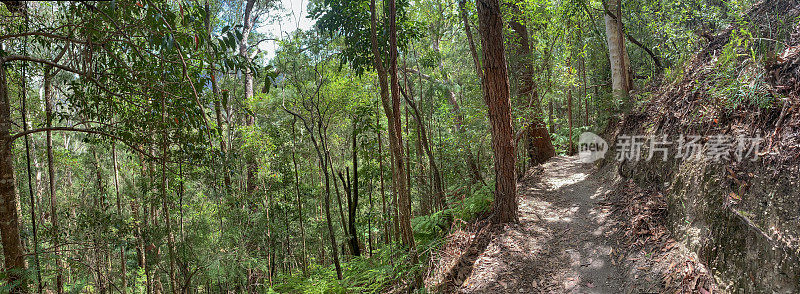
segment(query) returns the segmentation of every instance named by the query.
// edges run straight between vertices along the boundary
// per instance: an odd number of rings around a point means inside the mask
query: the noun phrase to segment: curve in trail
[[[475,261],[469,274],[458,287],[457,292],[464,293],[626,293],[624,273],[627,269],[617,263],[612,256],[622,242],[613,231],[615,223],[610,216],[611,208],[598,204],[609,190],[605,186],[609,181],[591,174],[592,165],[580,163],[577,157],[555,157],[542,166],[544,172],[520,182],[518,186],[520,222],[498,230],[485,249]]]

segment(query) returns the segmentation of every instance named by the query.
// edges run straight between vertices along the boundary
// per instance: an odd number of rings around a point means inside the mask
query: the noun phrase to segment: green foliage
[[[362,74],[365,70],[373,68],[373,59],[370,24],[370,2],[366,0],[351,1],[347,0],[319,0],[312,3],[309,10],[311,17],[317,19],[316,26],[330,38],[343,38],[347,45],[342,48],[341,64],[346,64],[353,68],[357,74]],[[407,0],[399,0],[397,4],[397,34],[398,52],[406,49],[409,43],[421,37],[421,23],[407,17],[406,10],[411,3]],[[388,41],[388,23],[378,22],[376,30],[379,33],[377,37],[379,52],[389,52]],[[380,9],[385,7],[376,7],[376,14],[382,14]],[[383,61],[388,62],[388,55],[381,57]]]
[[[407,280],[413,276],[414,272],[422,269],[424,265],[423,260],[418,264],[410,264],[410,257],[406,250],[395,244],[375,248],[371,257],[354,257],[350,260],[342,263],[344,276],[342,281],[337,280],[333,266],[315,266],[309,270],[309,274],[305,276],[299,274],[295,275],[284,275],[279,278],[273,290],[280,293],[318,293],[322,294],[335,293],[384,293],[398,281]]]
[[[557,129],[556,133],[551,135],[553,142],[553,144],[556,149],[556,153],[563,155],[567,154],[569,144],[570,140],[569,135],[569,128],[565,127]],[[571,139],[575,148],[577,148],[578,140],[580,136],[583,132],[592,131],[592,128],[589,126],[582,126],[578,127],[573,127],[572,135]]]
[[[714,76],[715,83],[708,89],[714,100],[721,101],[723,106],[730,110],[736,109],[742,105],[750,105],[762,108],[771,107],[774,101],[773,96],[767,91],[768,87],[763,79],[763,70],[758,59],[760,55],[756,53],[752,43],[753,35],[746,28],[739,28],[731,32],[729,41],[724,47],[717,60],[717,66]]]

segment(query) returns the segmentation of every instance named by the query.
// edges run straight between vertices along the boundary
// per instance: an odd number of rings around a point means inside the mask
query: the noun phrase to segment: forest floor
[[[653,293],[676,292],[690,283],[689,289],[703,293],[709,292],[698,288],[698,280],[708,281],[708,275],[695,259],[670,238],[663,226],[651,225],[647,231],[630,225],[629,218],[641,220],[650,218],[641,216],[646,210],[636,209],[639,216],[630,216],[631,207],[649,207],[644,203],[615,203],[613,195],[625,185],[616,184],[610,171],[599,171],[590,164],[581,163],[577,157],[557,157],[532,171],[519,182],[519,223],[500,227],[482,226],[480,230],[476,229],[452,233],[449,243],[444,246],[437,265],[440,278],[431,278],[431,284],[440,281],[440,291],[447,293]],[[630,193],[621,198],[645,199],[644,193],[634,197]],[[429,277],[437,277],[436,267]],[[458,241],[464,238],[464,234],[469,241]]]

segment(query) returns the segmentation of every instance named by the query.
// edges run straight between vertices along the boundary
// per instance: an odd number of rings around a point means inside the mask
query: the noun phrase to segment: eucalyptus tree
[[[492,141],[492,148],[494,152],[495,186],[494,212],[493,221],[497,223],[518,222],[517,210],[516,169],[515,165],[516,157],[514,139],[511,118],[510,94],[504,43],[503,42],[503,22],[498,0],[477,0],[477,7],[483,56],[483,82],[484,100],[488,108],[488,114],[491,125]]]
[[[608,3],[603,2],[605,27],[612,77],[612,85],[615,96],[627,98],[632,87],[632,75],[630,69],[630,61],[625,41],[622,19],[622,4],[620,0],[612,0]]]

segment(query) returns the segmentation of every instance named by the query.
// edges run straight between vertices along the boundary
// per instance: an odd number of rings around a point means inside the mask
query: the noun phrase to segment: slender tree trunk
[[[390,238],[389,213],[387,208],[384,181],[383,155],[382,140],[382,135],[379,130],[380,126],[379,110],[376,108],[376,134],[378,141],[378,154],[379,172],[378,172],[381,195],[382,209],[382,218],[384,238],[384,242],[387,246],[390,242]]]
[[[394,130],[393,139],[389,141],[394,153],[395,171],[398,195],[398,206],[400,217],[399,222],[402,242],[412,250],[415,248],[412,229],[410,224],[411,214],[411,203],[408,189],[406,164],[405,166],[406,157],[403,144],[401,119],[400,110],[400,100],[399,85],[397,69],[397,54],[396,11],[396,4],[395,0],[389,0],[388,4],[389,30],[390,66],[389,70],[390,78],[391,108],[390,127]]]
[[[571,85],[568,91],[567,97],[568,101],[568,128],[569,126],[568,133],[568,149],[567,154],[571,155],[574,154],[573,135],[573,112],[572,107],[573,109],[572,94],[572,88]]]
[[[167,232],[167,237],[169,260],[169,284],[171,293],[177,294],[176,281],[177,281],[175,271],[176,267],[175,258],[175,239],[172,231],[171,224],[170,200],[168,199],[167,188],[168,183],[166,171],[167,167],[167,161],[169,146],[169,141],[166,130],[162,130],[161,171],[161,185],[162,209],[165,219],[165,228]],[[166,125],[166,112],[163,112],[162,115],[162,124]],[[165,111],[164,102],[162,99],[162,109]]]
[[[631,89],[631,80],[630,63],[626,47],[621,16],[621,0],[609,0],[604,14],[607,42],[611,67],[612,83],[612,88],[615,96],[623,98],[627,105],[628,94]]]
[[[553,103],[552,98],[550,99],[548,99],[548,116],[549,132],[550,134],[554,134],[555,133],[555,129],[553,115]]]
[[[378,76],[380,91],[380,95],[383,108],[388,121],[388,133],[390,152],[392,175],[392,181],[393,199],[394,205],[392,209],[394,216],[393,221],[395,238],[399,239],[401,233],[399,216],[398,201],[398,193],[399,195],[402,187],[405,192],[405,176],[399,173],[400,170],[404,169],[403,165],[397,166],[399,156],[396,155],[398,143],[401,150],[403,145],[397,142],[397,136],[401,135],[399,119],[399,102],[396,112],[392,100],[387,79],[388,74],[383,64],[381,53],[378,48],[377,37],[377,18],[375,0],[372,0],[370,5],[371,15],[371,44],[375,68]],[[402,164],[402,158],[399,160]]]
[[[56,272],[54,289],[57,294],[63,294],[63,270],[65,266],[59,248],[61,243],[60,238],[60,230],[57,212],[57,197],[55,193],[55,185],[56,181],[55,177],[54,162],[52,139],[52,132],[48,130],[45,134],[46,138],[46,149],[48,165],[48,170],[50,203],[50,211],[51,223],[54,239],[53,238],[54,253],[56,260]],[[52,128],[53,111],[52,90],[52,71],[51,67],[46,67],[44,74],[44,91],[46,118],[46,128]]]
[[[219,139],[220,150],[222,154],[223,162],[223,181],[226,192],[231,190],[231,179],[227,159],[227,145],[225,141],[225,135],[220,103],[220,99],[222,99],[219,87],[217,81],[217,74],[214,63],[209,64],[211,75],[211,80],[215,114],[218,128],[220,132]],[[211,39],[212,29],[210,23],[210,13],[206,14],[205,23],[209,39]],[[209,1],[205,0],[205,9],[210,12]],[[206,45],[207,49],[210,49],[210,41]]]
[[[321,167],[323,171],[324,175],[325,185],[325,214],[327,225],[332,254],[337,274],[337,278],[340,280],[343,279],[341,266],[339,260],[337,245],[335,234],[332,223],[330,211],[330,178],[327,167],[328,163],[325,154],[320,151],[319,150],[318,154],[322,163]]]
[[[32,228],[32,239],[34,265],[37,279],[37,293],[41,294],[43,290],[39,257],[39,249],[38,232],[37,219],[35,209],[36,205],[36,201],[34,193],[31,163],[32,158],[30,149],[31,149],[29,136],[25,135],[24,140],[27,174],[27,181],[29,201],[30,217]],[[26,76],[27,68],[23,66],[22,70],[20,96],[21,100],[21,114],[23,127],[23,131],[27,131],[28,127],[26,103],[27,101],[27,78]],[[26,24],[27,22],[27,13],[26,15]]]
[[[434,194],[434,199],[438,208],[442,209],[446,206],[446,201],[440,172],[438,166],[435,161],[430,145],[430,141],[427,134],[427,129],[416,101],[411,97],[404,95],[408,104],[412,109],[412,114],[417,124],[419,140],[421,143],[421,148],[426,154],[431,171],[432,174]],[[409,93],[413,93],[406,79],[406,87],[409,88]]]
[[[361,251],[359,247],[356,223],[356,215],[358,206],[359,196],[358,165],[358,153],[357,136],[358,136],[355,117],[353,121],[352,142],[352,154],[353,176],[350,192],[352,200],[348,203],[350,238],[351,249],[354,256],[361,256]]]
[[[121,198],[119,192],[118,169],[117,155],[116,150],[116,146],[115,142],[112,142],[112,154],[114,174],[114,181],[116,200],[116,206],[117,214],[122,218],[122,203]],[[120,247],[120,251],[121,285],[121,289],[120,289],[123,294],[127,293],[127,270],[126,265],[125,250],[126,244],[122,243]]]
[[[524,126],[527,140],[527,152],[532,165],[543,163],[555,155],[555,150],[550,139],[547,129],[541,117],[541,104],[537,87],[534,82],[534,66],[531,60],[531,53],[527,28],[512,15],[508,22],[513,32],[513,39],[511,48],[514,53],[521,61],[517,64],[513,66],[514,70],[519,76],[519,84],[517,94],[517,107],[529,109],[533,109]],[[518,13],[519,9],[516,4],[512,4],[512,10]]]
[[[349,231],[347,224],[346,218],[344,212],[343,202],[336,177],[336,172],[332,165],[332,160],[329,153],[326,152],[328,162],[331,162],[330,167],[330,173],[332,176],[333,185],[336,196],[336,199],[338,208],[339,218],[342,228],[344,234],[347,235]],[[343,249],[342,255],[346,254],[345,250]]]
[[[303,213],[303,209],[300,191],[299,186],[299,180],[298,167],[296,157],[296,152],[295,148],[296,144],[295,121],[293,121],[292,126],[292,160],[294,168],[295,187],[297,206],[299,221],[302,244],[302,250],[301,263],[304,277],[307,273],[307,256],[306,239],[304,222]]]
[[[94,245],[94,270],[96,277],[96,286],[98,289],[98,293],[107,293],[108,289],[108,277],[104,273],[105,266],[103,250],[106,246],[100,235],[100,230],[95,230],[91,232]],[[103,183],[101,168],[97,154],[94,146],[91,146],[91,154],[93,161],[97,193],[94,195],[93,202],[94,209],[104,212],[106,207],[105,201],[106,189]]]
[[[296,118],[301,119],[305,128],[308,132],[320,162],[320,170],[323,175],[321,176],[324,180],[324,210],[329,239],[331,247],[331,251],[338,278],[340,281],[343,277],[338,251],[335,233],[330,210],[331,202],[330,198],[331,190],[330,176],[328,167],[331,163],[329,160],[330,157],[327,145],[325,141],[324,126],[322,120],[315,122],[312,120],[311,124],[298,114],[284,108],[288,112]],[[320,140],[318,141],[314,131],[315,127]]]
[[[473,37],[469,20],[467,11],[465,5],[466,0],[459,0],[458,3],[461,17],[464,29],[467,39],[471,55],[477,76],[478,76],[479,80],[483,80],[483,72],[480,61],[479,57]]]
[[[589,126],[589,117],[588,119],[589,111],[589,101],[588,97],[587,88],[586,59],[586,53],[584,49],[581,49],[580,60],[581,80],[582,88],[581,95],[584,101],[584,108],[585,112],[583,124],[585,126]],[[579,36],[581,44],[581,48],[584,48],[583,29],[582,24],[579,28]]]
[[[483,77],[483,71],[481,67],[481,63],[479,57],[473,37],[471,28],[466,8],[465,7],[465,0],[459,0],[458,4],[465,34],[466,35],[470,51],[478,80],[482,83]],[[472,146],[466,146],[467,164],[474,182],[483,182],[479,167],[472,152]],[[455,96],[452,92],[448,100],[453,107],[453,111],[455,115],[455,124],[458,132],[466,135],[466,131],[463,127],[463,114],[461,113],[459,105],[455,99]]]
[[[239,55],[242,57],[249,62],[250,58],[248,51],[249,46],[248,43],[249,36],[254,25],[254,20],[252,16],[252,11],[256,0],[246,0],[243,21],[243,25],[242,38],[239,45]],[[246,161],[246,190],[249,196],[257,190],[257,184],[256,173],[258,168],[255,159],[249,156]],[[248,99],[252,97],[254,93],[254,74],[250,68],[246,68],[244,71],[245,82],[244,86],[245,92],[245,99]],[[245,118],[246,125],[251,126],[255,123],[255,118],[251,115],[247,114]]]
[[[484,78],[483,82],[484,100],[488,107],[488,113],[491,126],[496,182],[493,221],[497,223],[518,222],[516,195],[515,145],[511,121],[509,84],[503,39],[503,24],[498,0],[477,0],[477,6],[483,51],[484,69]]]

